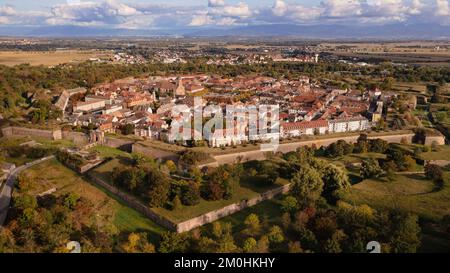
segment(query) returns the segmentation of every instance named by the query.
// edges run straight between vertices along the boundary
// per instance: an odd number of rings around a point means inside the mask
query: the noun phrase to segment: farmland
[[[110,53],[106,52],[93,50],[91,51],[67,50],[57,50],[55,51],[37,51],[33,52],[17,51],[0,51],[0,65],[12,66],[16,65],[25,64],[29,64],[33,66],[43,65],[44,66],[53,66],[61,64],[70,63],[76,63],[83,62],[92,58],[110,58]]]

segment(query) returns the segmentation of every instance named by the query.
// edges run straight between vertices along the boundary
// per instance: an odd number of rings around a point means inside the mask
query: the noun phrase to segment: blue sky
[[[187,0],[35,0],[0,0],[0,25],[36,26],[59,25],[71,25],[116,28],[146,29],[191,27],[255,25],[280,23],[299,24],[309,24],[376,25],[394,23],[433,23],[450,26],[450,0]]]

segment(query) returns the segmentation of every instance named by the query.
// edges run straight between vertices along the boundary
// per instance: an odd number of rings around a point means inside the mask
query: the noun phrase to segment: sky
[[[217,27],[226,27],[252,25],[276,24],[329,25],[354,25],[365,26],[398,23],[412,24],[417,23],[429,23],[450,26],[450,0],[0,0],[0,26],[54,26],[65,25],[88,26],[109,28],[154,29]]]

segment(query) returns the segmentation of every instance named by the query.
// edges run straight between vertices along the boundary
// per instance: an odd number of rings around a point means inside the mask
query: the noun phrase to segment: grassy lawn
[[[264,186],[259,186],[253,185],[250,187],[245,181],[242,186],[239,186],[234,189],[232,198],[228,200],[211,201],[207,201],[202,199],[198,205],[194,206],[184,206],[176,210],[172,211],[162,208],[154,208],[153,210],[159,214],[169,219],[174,222],[178,223],[201,215],[209,212],[238,202],[256,197],[261,193],[270,189],[276,187],[286,184],[289,181],[279,178],[274,186],[270,187]]]
[[[344,200],[350,203],[357,204],[367,204],[375,208],[397,208],[406,211],[415,213],[426,219],[433,220],[439,220],[445,215],[450,214],[450,174],[446,172],[444,188],[436,192],[434,183],[428,180],[423,175],[413,174],[415,175],[398,174],[395,181],[391,182],[380,180],[369,179],[357,184],[352,187],[351,191],[344,196]]]
[[[427,87],[426,89],[426,84],[418,83],[408,83],[398,82],[400,83],[395,83],[393,87],[394,90],[401,91],[408,93],[426,93]]]
[[[111,181],[112,179],[112,171],[113,171],[115,167],[129,165],[130,161],[130,157],[117,157],[113,159],[102,164],[90,171],[91,174],[107,182]]]
[[[36,195],[54,188],[57,190],[53,194],[57,196],[63,195],[70,192],[74,192],[86,199],[91,203],[96,213],[92,215],[92,220],[96,222],[101,227],[111,229],[111,227],[119,232],[145,231],[149,232],[155,237],[163,231],[163,228],[157,225],[144,216],[110,196],[102,190],[92,185],[76,173],[62,165],[56,160],[51,160],[35,166],[22,173],[33,183],[28,193]],[[16,190],[15,194],[18,194]]]
[[[91,147],[90,151],[99,153],[99,155],[103,158],[111,157],[114,158],[122,157],[125,158],[131,158],[131,154],[128,153],[119,149],[114,148],[105,146],[96,146],[92,148]]]
[[[422,153],[421,156],[422,159],[427,160],[450,160],[450,146],[448,145],[443,145],[445,146],[441,146],[437,147],[437,151],[431,151],[426,153]]]
[[[237,232],[241,231],[244,227],[244,221],[247,216],[251,214],[255,214],[258,215],[261,221],[265,220],[272,225],[280,225],[281,221],[281,216],[283,215],[283,211],[281,209],[281,197],[280,197],[262,202],[254,206],[238,212],[232,215],[223,218],[217,221],[224,223],[231,223],[233,227],[233,231]]]

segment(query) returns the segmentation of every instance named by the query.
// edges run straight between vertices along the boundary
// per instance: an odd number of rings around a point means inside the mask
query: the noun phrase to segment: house
[[[93,100],[82,102],[80,101],[76,103],[77,104],[73,106],[73,111],[76,112],[76,111],[87,112],[104,108],[106,104],[104,99],[91,99]]]
[[[329,129],[329,125],[327,120],[317,120],[313,121],[293,122],[288,122],[280,124],[281,138],[292,137],[297,137],[303,135],[308,135],[323,134],[327,133]]]
[[[360,116],[356,116],[358,117],[351,117],[334,119],[329,121],[329,132],[332,133],[352,132],[359,131],[364,131],[370,128],[370,124],[367,118]]]
[[[245,132],[239,132],[236,130],[216,129],[213,133],[209,135],[205,135],[205,139],[208,140],[209,146],[212,147],[222,147],[242,144],[243,142],[248,141],[248,137],[246,136]]]

